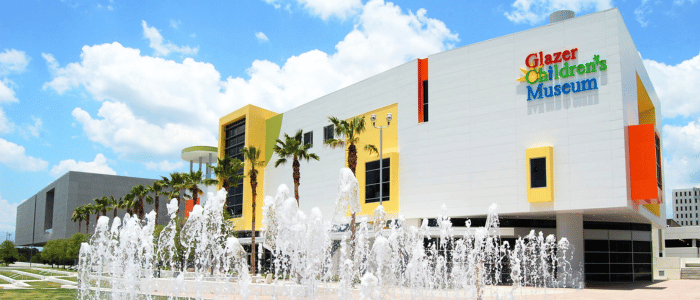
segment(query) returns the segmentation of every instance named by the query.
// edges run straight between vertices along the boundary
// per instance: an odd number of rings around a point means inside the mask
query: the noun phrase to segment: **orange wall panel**
[[[629,147],[631,194],[631,199],[637,202],[657,203],[659,198],[659,193],[657,185],[655,135],[654,124],[647,124],[643,125],[628,126],[629,143]]]
[[[422,123],[424,119],[423,112],[423,106],[424,102],[423,93],[423,81],[428,79],[428,58],[423,59],[418,59],[418,119],[418,123]]]

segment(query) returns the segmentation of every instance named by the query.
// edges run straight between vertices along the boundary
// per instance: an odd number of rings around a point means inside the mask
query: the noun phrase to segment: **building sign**
[[[577,59],[578,48],[573,49],[544,55],[543,52],[529,54],[524,61],[529,70],[520,69],[525,75],[517,80],[523,81],[528,83],[528,101],[545,97],[549,97],[558,96],[562,94],[577,93],[591,90],[598,89],[597,78],[585,78],[568,82],[561,83],[561,81],[578,76],[607,70],[607,64],[606,60],[601,60],[599,55],[594,55],[592,61],[585,63],[578,64],[569,62]],[[549,81],[556,81],[560,81],[550,85],[544,85]]]

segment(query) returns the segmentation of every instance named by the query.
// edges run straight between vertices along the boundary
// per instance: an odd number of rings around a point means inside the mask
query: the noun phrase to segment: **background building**
[[[300,207],[306,211],[318,206],[329,221],[334,210],[339,169],[346,164],[346,151],[326,147],[323,142],[333,136],[329,115],[344,119],[365,117],[368,129],[361,136],[358,148],[357,178],[360,184],[362,215],[370,215],[377,206],[380,195],[391,218],[402,214],[411,225],[419,225],[423,218],[433,219],[443,213],[441,207],[444,203],[455,227],[463,227],[468,218],[473,226],[483,226],[492,203],[497,203],[503,239],[515,239],[534,230],[567,238],[575,248],[572,265],[583,265],[586,281],[647,281],[653,278],[653,261],[664,252],[662,228],[666,227],[663,195],[660,103],[632,39],[617,8],[577,17],[436,54],[404,64],[283,113],[277,113],[248,105],[220,119],[219,155],[236,155],[238,147],[253,146],[262,148],[267,164],[260,176],[259,201],[266,195],[274,195],[278,185],[283,183],[293,188],[291,162],[276,168],[273,162],[279,158],[272,151],[275,140],[302,129],[305,143],[313,144],[311,151],[321,157],[320,161],[301,162]],[[229,206],[237,211],[238,230],[250,230],[251,194],[247,184],[231,196]],[[377,126],[384,126],[387,112],[394,116],[390,126],[383,131],[384,177],[378,177],[378,157],[361,150],[365,144],[379,145],[379,130],[373,128],[369,119],[372,114],[378,115]],[[263,219],[258,209],[256,220]]]
[[[700,225],[700,211],[699,207],[700,193],[700,188],[694,188],[682,189],[674,189],[672,194],[673,196],[673,218],[680,226],[696,226]]]
[[[72,212],[78,207],[87,204],[94,203],[93,199],[107,196],[122,197],[131,191],[132,187],[138,185],[150,185],[156,180],[150,179],[69,171],[33,196],[21,203],[17,208],[17,216],[15,242],[18,246],[42,246],[49,240],[69,238],[78,231],[79,223],[71,221]],[[163,224],[169,220],[165,206],[166,197],[160,197],[161,202],[159,223]],[[95,214],[92,214],[88,233],[94,232],[95,224]],[[154,207],[144,203],[145,212],[149,212]],[[118,216],[123,217],[124,211],[119,210]],[[108,209],[108,217],[112,217],[112,211]],[[82,232],[85,232],[85,222],[83,222]]]

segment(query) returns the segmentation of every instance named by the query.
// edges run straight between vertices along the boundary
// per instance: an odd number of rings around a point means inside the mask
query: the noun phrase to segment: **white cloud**
[[[60,94],[75,88],[83,88],[92,98],[103,103],[96,116],[80,108],[74,110],[73,115],[90,140],[112,149],[122,157],[150,156],[146,161],[159,161],[179,156],[181,149],[195,145],[216,145],[218,118],[247,104],[252,104],[275,111],[282,112],[408,61],[452,48],[459,37],[438,20],[429,18],[423,8],[414,13],[403,13],[398,6],[379,0],[374,0],[367,3],[358,17],[354,19],[354,29],[336,45],[336,53],[329,54],[315,49],[289,58],[281,65],[265,60],[255,60],[247,71],[248,78],[232,77],[223,79],[213,65],[186,58],[181,62],[142,55],[139,50],[125,47],[118,43],[82,47],[81,60],[56,69],[52,81],[45,83],[44,87],[53,89]]]
[[[179,20],[176,21],[176,20],[171,19],[170,22],[170,27],[176,29],[178,29],[180,24],[181,24],[183,23]]]
[[[256,39],[257,38],[259,42],[265,42],[269,41],[268,37],[262,32],[258,32],[256,33],[255,34]]]
[[[47,64],[47,66],[50,72],[53,74],[58,70],[59,66],[58,62],[57,61],[53,55],[48,53],[42,53],[41,55],[45,60]]]
[[[683,0],[675,0],[673,4],[676,5],[680,6],[685,4],[685,1]],[[688,1],[691,5],[696,3],[698,1],[696,0],[692,0]]]
[[[342,20],[354,15],[361,10],[362,4],[360,0],[337,0],[333,1],[321,0],[296,0],[313,14],[319,16],[321,19],[326,20],[332,16],[337,17]]]
[[[185,166],[185,162],[183,161],[171,162],[167,160],[162,160],[164,161],[156,162],[147,162],[144,164],[147,170],[156,170],[166,172],[170,172],[181,168]]]
[[[13,49],[5,49],[5,51],[0,53],[0,75],[6,75],[12,72],[19,73],[23,72],[28,64],[30,59],[25,53],[25,52]]]
[[[262,0],[265,2],[272,5],[277,9],[279,9],[281,6],[278,2],[277,0]]]
[[[51,168],[50,174],[55,177],[59,177],[69,171],[76,171],[93,173],[113,175],[116,175],[116,172],[111,168],[109,166],[106,158],[103,154],[99,153],[92,162],[77,161],[77,162],[73,159],[63,160],[58,164]]]
[[[13,89],[8,86],[8,85],[12,83],[8,80],[4,80],[0,79],[0,103],[7,102],[18,102],[18,100],[15,96],[15,93]]]
[[[700,53],[698,55],[688,60],[686,60],[676,65],[668,65],[648,59],[643,60],[646,69],[652,82],[661,104],[663,117],[672,117],[681,116],[685,117],[694,116],[700,114],[700,101],[697,100],[697,95],[700,95],[700,62]]]
[[[563,10],[571,10],[578,14],[583,12],[598,11],[607,9],[612,7],[612,0],[516,0],[512,5],[512,11],[503,13],[509,20],[515,23],[527,23],[534,25],[546,20],[552,12]]]
[[[16,219],[16,215],[17,207],[20,203],[11,203],[4,199],[0,195],[0,232],[7,232],[14,233],[15,231]]]
[[[205,127],[199,126],[194,127],[176,123],[166,123],[162,126],[152,124],[141,118],[136,117],[125,103],[105,101],[99,110],[97,116],[102,118],[92,118],[89,113],[79,108],[74,109],[72,113],[76,120],[81,124],[89,139],[102,145],[111,148],[123,158],[132,159],[144,153],[155,155],[161,157],[171,157],[186,147],[194,145],[216,145],[216,140],[213,133]]]
[[[153,48],[157,56],[166,56],[172,52],[180,53],[186,55],[192,54],[196,54],[199,49],[198,47],[192,48],[188,46],[178,46],[168,41],[165,44],[163,38],[159,31],[154,27],[148,27],[146,21],[142,21],[143,34],[144,38],[148,39],[150,43],[149,47]]]
[[[22,171],[41,171],[46,170],[49,163],[41,159],[29,156],[26,155],[24,147],[0,138],[0,159],[0,163],[4,164],[11,168]]]
[[[635,18],[640,24],[643,28],[647,26],[649,22],[646,20],[646,16],[652,13],[652,10],[649,4],[649,0],[642,0],[640,6],[638,7],[634,10]]]
[[[325,0],[295,0],[296,4],[300,5],[312,15],[317,16],[324,20],[327,20],[332,17],[336,17],[343,20],[356,15],[361,11],[363,6],[361,0],[335,0],[331,1]],[[287,3],[285,9],[290,10],[290,2],[293,0],[262,0],[265,2],[272,5],[277,9],[281,8],[281,3]]]
[[[0,106],[0,134],[3,133],[8,133],[13,131],[15,126],[6,116],[2,108]]]
[[[696,120],[680,126],[668,125],[663,125],[664,163],[664,168],[665,198],[668,204],[672,199],[672,189],[687,188],[695,186],[700,182],[700,120]]]
[[[43,123],[41,119],[33,116],[31,118],[33,119],[34,123],[33,125],[26,125],[26,129],[22,130],[27,134],[25,135],[30,135],[34,137],[38,137],[43,128]]]

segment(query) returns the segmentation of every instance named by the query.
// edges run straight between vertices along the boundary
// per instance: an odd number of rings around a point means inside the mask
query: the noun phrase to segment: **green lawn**
[[[38,270],[30,269],[15,269],[17,270],[29,273],[45,276],[61,276],[64,274],[55,273],[51,271]]]
[[[5,281],[1,279],[0,280],[0,284],[10,284],[10,283]]]
[[[39,268],[49,270],[65,271],[70,272],[77,272],[76,270],[65,268],[59,268],[43,267],[37,267]]]
[[[77,277],[73,276],[66,276],[62,277],[55,277],[58,279],[68,280],[70,281],[77,282]]]
[[[31,277],[26,275],[22,275],[9,271],[0,271],[0,275],[1,275],[17,280],[37,280],[37,278]]]
[[[55,288],[60,288],[61,284],[53,282],[47,281],[29,281],[24,283],[28,284],[34,288],[38,289]]]
[[[71,289],[24,289],[22,290],[19,289],[15,290],[2,290],[0,293],[0,299],[4,300],[37,299],[73,300],[77,298],[77,290]]]

